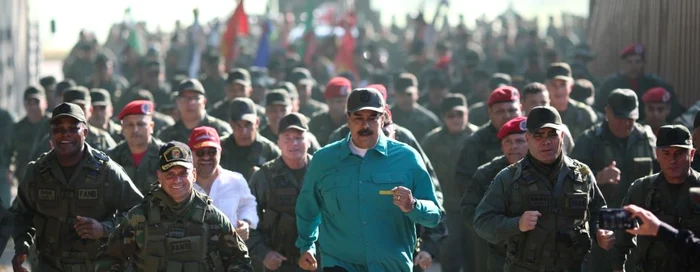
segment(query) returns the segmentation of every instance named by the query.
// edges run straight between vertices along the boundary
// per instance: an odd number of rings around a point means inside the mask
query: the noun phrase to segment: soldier
[[[557,110],[552,107],[535,107],[528,117],[526,138],[528,146],[528,153],[525,158],[499,172],[494,179],[475,212],[473,225],[477,233],[488,242],[495,244],[506,243],[506,259],[503,271],[580,271],[582,263],[591,246],[591,233],[595,233],[597,244],[604,249],[610,249],[614,243],[612,231],[597,229],[596,221],[599,210],[606,207],[605,200],[597,187],[595,178],[586,165],[581,163],[562,154],[563,124]]]
[[[571,93],[570,97],[574,100],[584,103],[592,108],[596,115],[598,120],[604,120],[604,115],[600,112],[593,108],[595,103],[596,89],[592,82],[586,79],[577,79],[574,83]]]
[[[259,119],[255,111],[256,105],[248,98],[237,98],[232,101],[230,106],[231,110],[229,121],[230,125],[234,128],[234,133],[221,139],[222,145],[222,151],[221,164],[223,168],[240,173],[248,180],[254,171],[266,162],[271,160],[279,156],[280,152],[279,148],[272,142],[259,134]]]
[[[570,131],[574,141],[585,130],[597,123],[597,116],[590,106],[583,103],[571,99],[570,96],[574,83],[571,73],[571,69],[567,63],[557,62],[559,63],[552,63],[547,70],[547,88],[549,92],[550,100],[551,105],[558,110],[563,122],[567,126]]]
[[[281,119],[279,125],[280,137],[277,142],[281,150],[281,156],[264,164],[253,175],[250,181],[250,188],[258,203],[257,210],[258,216],[261,220],[258,228],[251,231],[251,236],[247,243],[254,258],[262,261],[266,271],[303,271],[297,264],[300,256],[299,251],[295,246],[295,241],[297,236],[295,206],[297,197],[302,186],[308,163],[313,157],[306,152],[310,145],[307,120],[303,115],[296,113],[291,113]]]
[[[90,119],[93,111],[91,101],[91,97],[88,90],[85,87],[80,86],[67,89],[63,94],[63,102],[68,103],[77,104],[83,111],[88,121]],[[116,146],[116,142],[112,138],[107,132],[99,128],[93,126],[87,123],[87,133],[86,141],[91,147],[104,152]],[[51,139],[51,135],[47,134],[36,144],[34,149],[30,158],[38,158],[42,153],[47,152],[53,148]]]
[[[47,108],[53,109],[56,105],[57,104],[56,97],[57,79],[53,76],[44,76],[46,77],[42,77],[39,81],[40,85],[44,88],[47,101]]]
[[[514,118],[521,116],[521,106],[519,102],[520,96],[518,90],[513,87],[507,86],[498,88],[492,92],[487,102],[490,122],[480,128],[463,143],[456,168],[456,173],[455,180],[460,181],[470,180],[479,166],[502,154],[500,142],[497,137],[497,133],[506,122]],[[459,194],[463,193],[466,189],[466,183],[460,182]]]
[[[154,173],[156,172],[158,164],[158,152],[163,143],[158,139],[153,136],[154,127],[153,116],[155,107],[151,101],[143,100],[136,100],[127,104],[117,117],[120,121],[122,125],[125,140],[120,143],[107,154],[116,162],[122,166],[135,185],[143,195],[147,194],[157,179]]]
[[[395,98],[397,103],[391,107],[393,121],[412,132],[420,142],[424,138],[427,133],[441,125],[440,120],[430,111],[417,103],[418,97],[418,82],[416,78],[413,74],[403,73],[394,78],[394,90]]]
[[[0,199],[2,199],[5,208],[9,207],[12,196],[10,185],[11,184],[9,179],[11,175],[9,169],[12,157],[12,137],[10,133],[0,133]],[[11,113],[4,109],[0,108],[0,129],[7,132],[12,131],[12,129],[15,125],[15,118]]]
[[[151,92],[154,99],[154,105],[160,107],[164,106],[170,102],[171,90],[171,85],[164,81],[162,77],[163,73],[160,62],[156,61],[144,61],[140,64],[141,74],[139,82],[132,82],[133,87],[131,87],[129,91],[125,91],[124,93],[115,105],[115,108],[120,109],[125,105],[131,101],[136,100],[133,96],[141,89],[145,89]],[[158,111],[163,109],[157,108]]]
[[[173,126],[166,128],[158,133],[158,138],[165,142],[174,140],[177,141],[186,142],[193,128],[200,126],[210,126],[215,128],[220,135],[225,136],[231,134],[232,130],[230,125],[223,121],[215,117],[209,115],[205,109],[207,101],[204,88],[198,80],[194,79],[189,79],[181,82],[178,88],[178,94],[176,98],[177,107],[181,117],[181,119]]]
[[[289,75],[291,83],[295,84],[299,95],[299,108],[298,112],[310,118],[318,114],[328,111],[328,106],[312,98],[312,92],[315,82],[308,69],[302,67],[299,67],[292,69],[291,74]]]
[[[667,125],[669,115],[671,108],[671,95],[667,90],[661,87],[655,87],[647,91],[642,97],[643,105],[644,105],[645,119],[640,122],[642,124],[649,125],[654,133],[654,135],[658,135],[658,131],[661,126]]]
[[[571,156],[572,157],[589,166],[596,178],[598,185],[606,200],[608,206],[618,208],[631,183],[635,180],[653,173],[655,156],[653,151],[656,138],[648,127],[636,123],[639,114],[637,97],[633,91],[624,89],[613,91],[608,99],[608,105],[605,109],[607,120],[585,131],[577,141]]]
[[[429,177],[416,151],[401,143],[388,139],[380,130],[384,120],[385,101],[377,89],[355,89],[350,95],[346,106],[348,124],[351,129],[351,135],[320,150],[309,164],[295,209],[298,232],[296,245],[302,254],[298,263],[302,269],[311,270],[319,268],[315,255],[322,254],[324,271],[410,271],[413,265],[412,255],[415,249],[416,235],[415,223],[434,228],[439,224],[441,214]],[[320,243],[320,253],[314,245],[317,239]]]
[[[471,94],[471,96],[467,98],[471,105],[469,108],[470,116],[470,122],[478,126],[482,126],[489,122],[488,107],[486,103],[492,91],[500,87],[507,86],[512,86],[512,79],[509,75],[500,73],[494,73],[488,81],[487,89],[479,89]]]
[[[479,128],[468,122],[468,113],[466,100],[462,94],[450,94],[442,101],[440,111],[444,125],[431,131],[422,142],[421,146],[425,151],[430,161],[441,162],[435,165],[435,170],[440,181],[441,190],[443,191],[446,227],[449,231],[441,260],[441,264],[444,271],[459,271],[460,267],[464,267],[465,271],[470,270],[467,265],[473,263],[464,256],[472,256],[471,251],[466,251],[461,246],[469,240],[463,238],[460,212],[458,203],[461,196],[460,186],[457,184],[462,182],[455,179],[456,168],[462,146],[467,138]]]
[[[160,107],[155,102],[153,96],[148,90],[142,89],[137,91],[136,91],[132,97],[133,100],[128,102],[139,100],[143,100],[150,101],[154,107],[152,112],[152,118],[154,123],[154,127],[153,129],[155,133],[167,127],[175,125],[175,120],[170,116],[161,112],[154,110]]]
[[[281,81],[283,82],[278,82],[278,83],[275,88],[285,90],[289,94],[291,101],[292,108],[292,112],[298,112],[300,106],[299,95],[298,91],[296,87],[293,83],[285,81]]]
[[[677,229],[687,229],[696,233],[700,232],[698,206],[692,202],[688,194],[689,188],[700,187],[700,173],[694,170],[690,166],[696,151],[693,147],[690,133],[687,128],[677,125],[661,126],[655,152],[660,165],[661,172],[636,180],[629,189],[621,205],[633,204],[650,211],[662,221]],[[613,251],[614,271],[622,271],[626,266],[627,270],[648,271],[695,271],[699,269],[696,257],[685,258],[675,254],[662,242],[652,237],[637,236],[636,244],[633,236],[619,229],[616,233],[618,240]]]
[[[537,82],[527,84],[522,90],[521,100],[521,108],[524,116],[528,116],[527,115],[531,109],[537,106],[549,106],[550,102],[549,93],[546,86],[544,84]],[[574,146],[574,142],[571,136],[571,132],[569,131],[568,127],[563,127],[565,137],[563,145],[565,154],[570,154]]]
[[[220,62],[220,57],[217,51],[212,53],[213,49],[203,54],[201,70],[203,75],[199,79],[207,93],[208,102],[206,106],[209,110],[213,109],[214,104],[225,99],[226,80],[222,74],[222,66]]]
[[[327,84],[323,96],[330,111],[319,114],[311,118],[309,125],[310,132],[317,138],[320,145],[323,146],[328,145],[330,136],[334,131],[346,123],[345,110],[347,97],[352,88],[350,81],[348,79],[341,77],[333,77]]]
[[[119,101],[120,98],[123,92],[127,91],[129,83],[125,78],[119,75],[115,75],[113,72],[113,59],[116,59],[111,52],[103,52],[97,54],[94,63],[95,69],[92,75],[86,78],[76,79],[77,81],[83,80],[82,85],[90,89],[102,89],[106,90],[110,97],[110,101]]]
[[[92,89],[90,93],[92,104],[93,112],[88,122],[92,125],[105,131],[118,143],[124,139],[122,133],[122,127],[112,120],[113,114],[113,108],[110,95],[105,89]]]
[[[36,143],[42,138],[49,133],[49,117],[47,113],[47,97],[42,87],[38,86],[29,86],[24,93],[24,105],[27,115],[16,124],[14,125],[13,129],[8,131],[15,131],[11,134],[12,140],[11,145],[8,146],[11,153],[14,153],[15,159],[15,170],[14,174],[18,181],[23,180],[24,174],[27,164],[35,158],[30,157]],[[10,199],[3,195],[3,198],[9,206]]]
[[[280,89],[276,89],[268,93],[265,100],[265,114],[267,118],[266,126],[259,132],[262,136],[273,142],[277,142],[279,132],[275,129],[279,127],[279,121],[285,116],[292,113],[291,99],[286,91]],[[309,154],[312,154],[321,147],[316,137],[309,133],[310,147],[308,150]]]
[[[643,96],[644,92],[654,87],[662,87],[668,91],[671,95],[671,110],[668,121],[670,122],[686,110],[679,102],[672,87],[664,80],[653,74],[645,73],[646,49],[642,44],[634,43],[624,48],[620,54],[620,58],[623,64],[623,68],[621,72],[613,74],[605,80],[597,95],[596,102],[596,107],[600,112],[604,109],[607,96],[614,90],[620,88],[633,90],[639,97]],[[639,117],[644,120],[646,115],[642,112]],[[641,107],[644,108],[642,103]]]
[[[441,104],[448,94],[450,94],[449,89],[449,81],[443,72],[439,71],[433,74],[428,80],[428,92],[426,95],[426,100],[423,104],[423,106],[434,114],[434,115],[439,117],[442,116],[441,108]]]
[[[262,67],[254,67],[249,67],[249,74],[251,75],[251,79],[252,91],[250,97],[257,105],[262,105],[264,101],[265,95],[267,92],[269,87],[272,85],[273,81],[267,74],[267,69]]]
[[[491,182],[501,170],[521,160],[527,153],[527,144],[525,136],[526,128],[526,117],[517,117],[507,122],[499,131],[497,136],[501,142],[502,155],[498,156],[487,163],[477,168],[473,178],[466,181],[467,187],[460,204],[464,222],[469,231],[473,232],[474,211],[485,194]],[[505,260],[505,244],[489,244],[474,233],[472,234],[470,242],[467,246],[473,246],[475,271],[502,271]]]
[[[25,179],[20,182],[16,199],[11,210],[15,217],[15,228],[13,238],[15,242],[15,255],[12,261],[14,271],[27,271],[20,266],[26,260],[30,245],[36,244],[38,259],[37,271],[84,271],[93,270],[91,266],[97,255],[99,247],[107,236],[113,231],[125,213],[141,201],[143,197],[120,166],[105,154],[91,147],[86,141],[88,134],[87,120],[83,111],[78,105],[70,103],[62,103],[53,110],[50,134],[54,149],[44,154],[27,166]]]
[[[681,115],[676,118],[673,123],[676,124],[680,124],[685,126],[690,129],[694,127],[693,125],[694,119],[696,115],[700,110],[700,100],[698,100],[692,105],[688,109],[688,110]]]
[[[252,271],[246,246],[223,213],[213,206],[209,197],[192,189],[197,175],[193,167],[192,153],[188,146],[179,142],[170,142],[161,147],[159,154],[158,184],[140,204],[130,210],[117,229],[110,236],[107,245],[102,248],[100,257],[95,267],[96,271],[177,271]],[[124,265],[130,260],[130,268]]]
[[[211,115],[222,120],[227,120],[230,115],[230,107],[231,101],[237,98],[250,98],[252,93],[251,80],[250,74],[247,70],[240,68],[230,70],[226,79],[225,98],[215,103],[211,111]],[[259,118],[265,118],[265,113],[264,108],[260,107],[256,105],[256,113]]]

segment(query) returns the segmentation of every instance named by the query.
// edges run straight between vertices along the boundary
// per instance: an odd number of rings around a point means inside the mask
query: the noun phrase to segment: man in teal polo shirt
[[[385,101],[378,90],[365,88],[352,91],[347,101],[347,120],[351,132],[345,139],[330,144],[316,152],[309,166],[296,206],[297,227],[299,236],[296,243],[302,254],[299,264],[302,269],[313,270],[318,268],[315,256],[322,255],[324,271],[412,271],[413,263],[411,259],[416,246],[416,223],[431,228],[439,223],[441,215],[430,178],[418,153],[407,145],[387,138],[380,130],[384,120]],[[314,242],[318,239],[320,243],[320,252],[316,252]]]

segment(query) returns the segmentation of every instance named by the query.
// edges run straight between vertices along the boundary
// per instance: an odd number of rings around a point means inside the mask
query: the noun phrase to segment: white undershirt
[[[364,158],[365,154],[367,153],[368,149],[364,149],[357,147],[353,142],[351,138],[349,141],[349,147],[352,153],[360,157]]]

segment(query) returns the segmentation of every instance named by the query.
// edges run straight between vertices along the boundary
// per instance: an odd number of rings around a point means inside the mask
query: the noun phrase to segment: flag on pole
[[[141,39],[136,25],[131,13],[131,9],[129,6],[125,11],[124,18],[125,16],[125,25],[128,29],[127,43],[129,47],[133,50],[139,55],[143,55],[145,48]]]
[[[254,66],[261,67],[267,67],[269,61],[270,55],[269,38],[271,30],[272,25],[269,19],[265,19],[263,23],[263,31],[260,40],[255,61],[254,62]]]
[[[222,54],[225,58],[227,65],[228,66],[234,62],[236,57],[236,40],[239,35],[244,36],[249,34],[249,28],[247,15],[244,9],[244,0],[240,0],[234,12],[228,21],[225,32],[223,36],[221,46]]]

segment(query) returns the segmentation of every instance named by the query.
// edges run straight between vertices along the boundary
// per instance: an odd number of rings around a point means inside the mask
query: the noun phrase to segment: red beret
[[[520,97],[519,92],[515,87],[509,86],[503,86],[497,88],[493,90],[489,97],[487,104],[489,106],[497,103],[519,101]]]
[[[449,56],[442,56],[438,61],[435,66],[436,69],[440,69],[444,70],[448,69],[451,60]]]
[[[642,56],[643,59],[645,55],[645,49],[643,45],[639,43],[634,43],[630,45],[629,45],[622,50],[620,54],[620,58],[624,58],[631,55],[638,55]]]
[[[646,103],[667,103],[670,101],[671,97],[670,93],[665,89],[661,87],[655,87],[648,90],[647,91],[642,97],[642,101]]]
[[[352,90],[351,83],[349,80],[343,77],[335,77],[330,79],[326,86],[326,88],[323,95],[324,99],[328,100],[330,99],[342,97],[347,97],[351,90]]]
[[[154,106],[153,102],[146,100],[136,100],[127,104],[118,115],[118,120],[122,120],[125,116],[130,115],[153,115]]]
[[[368,88],[373,88],[377,90],[381,93],[384,98],[385,102],[387,99],[387,91],[385,86],[381,84],[372,84],[365,87]]]
[[[517,117],[507,122],[502,126],[497,135],[498,139],[502,139],[509,135],[519,133],[525,133],[527,129],[526,127],[527,121],[527,117],[521,116],[522,117]]]

